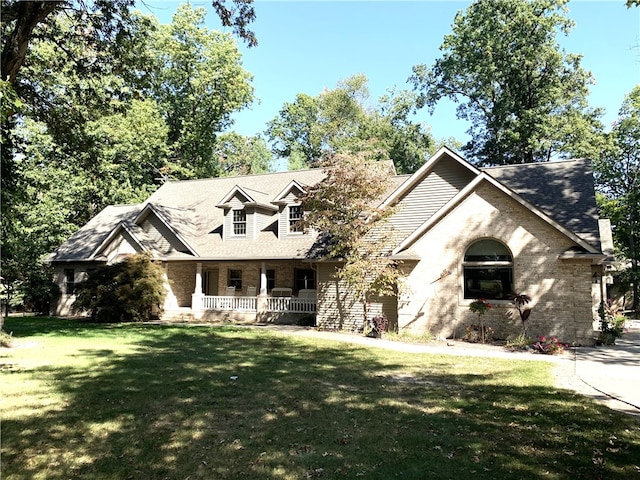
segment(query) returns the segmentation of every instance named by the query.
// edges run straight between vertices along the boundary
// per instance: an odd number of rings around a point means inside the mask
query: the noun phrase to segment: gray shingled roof
[[[584,159],[483,168],[484,171],[532,204],[557,222],[596,247],[600,247],[600,238],[598,222],[599,218],[595,198],[591,161]]]
[[[122,205],[118,206],[109,206],[104,209],[51,254],[48,260],[53,261],[67,261],[88,260],[94,252],[108,237],[111,232],[122,222],[126,222],[136,216],[141,211],[141,205]]]
[[[150,205],[179,237],[183,239],[198,257],[205,259],[273,259],[308,258],[313,250],[316,237],[310,236],[277,238],[277,217],[272,218],[274,223],[261,231],[255,239],[235,239],[231,242],[222,242],[222,227],[224,220],[224,210],[216,205],[237,186],[242,188],[261,204],[271,202],[294,180],[304,186],[317,184],[325,175],[322,169],[307,170],[257,175],[170,182],[163,185],[144,204],[107,207],[77,232],[50,256],[49,261],[69,261],[88,260],[119,225],[125,225],[147,249],[152,249],[153,240],[133,221]],[[560,224],[579,235],[595,246],[599,246],[598,216],[595,201],[590,163],[585,160],[555,162],[485,168],[484,171],[537,207]],[[389,193],[411,177],[404,175],[394,177]],[[188,254],[175,251],[165,254],[167,258],[193,258]]]

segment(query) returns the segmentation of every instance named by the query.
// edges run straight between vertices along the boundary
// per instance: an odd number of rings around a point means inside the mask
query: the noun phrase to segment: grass
[[[569,392],[552,387],[550,363],[403,353],[232,326],[194,327],[139,325],[94,325],[68,320],[36,318],[8,318],[5,330],[13,332],[13,348],[2,350],[2,479],[31,479],[263,479],[286,480],[313,478],[414,479],[628,479],[640,476],[640,421]]]

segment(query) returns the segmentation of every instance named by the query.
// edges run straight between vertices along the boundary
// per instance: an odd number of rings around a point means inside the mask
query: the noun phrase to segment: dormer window
[[[300,205],[292,205],[288,207],[289,213],[289,233],[303,233],[303,229],[300,222],[303,218],[303,207]]]
[[[245,236],[247,232],[247,224],[246,211],[243,209],[233,209],[233,231],[234,235],[241,236]]]

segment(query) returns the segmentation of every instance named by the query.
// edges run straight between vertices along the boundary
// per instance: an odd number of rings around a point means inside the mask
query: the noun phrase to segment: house
[[[498,338],[519,334],[521,326],[508,295],[513,292],[525,293],[533,299],[528,331],[531,336],[553,335],[566,342],[592,344],[595,313],[605,291],[601,278],[613,258],[610,222],[598,218],[590,162],[585,159],[478,169],[445,146],[412,175],[392,176],[394,189],[380,205],[396,207],[389,220],[396,239],[392,255],[405,277],[395,296],[370,300],[368,315],[385,314],[391,325],[401,330],[428,331],[440,337],[461,337],[467,325],[478,321],[468,308],[473,299],[486,298],[493,306],[483,321],[493,327]],[[69,315],[75,286],[89,269],[144,250],[164,267],[168,295],[164,307],[165,317],[202,320],[295,321],[296,316],[315,314],[320,328],[362,330],[365,311],[335,274],[341,263],[324,257],[317,247],[318,234],[300,230],[297,221],[304,215],[300,199],[306,188],[325,178],[323,170],[310,170],[165,183],[142,204],[107,207],[49,256],[63,294],[54,314]]]

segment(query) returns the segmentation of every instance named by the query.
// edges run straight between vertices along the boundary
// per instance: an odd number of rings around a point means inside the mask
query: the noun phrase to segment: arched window
[[[465,252],[463,263],[464,287],[464,299],[471,299],[483,298],[488,299],[508,299],[509,294],[513,291],[513,257],[508,248],[500,242],[490,239],[482,239],[471,244]]]

